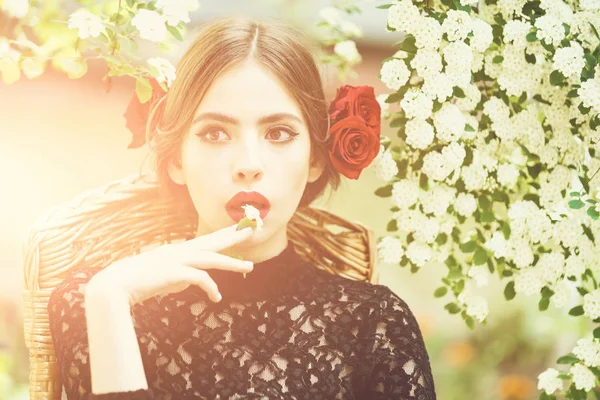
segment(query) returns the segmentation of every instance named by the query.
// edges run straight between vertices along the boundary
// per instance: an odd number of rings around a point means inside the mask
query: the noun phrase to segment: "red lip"
[[[266,197],[256,191],[248,192],[240,191],[228,201],[225,207],[231,218],[238,222],[245,214],[242,205],[250,204],[257,208],[260,213],[261,219],[264,219],[270,210],[270,202]]]

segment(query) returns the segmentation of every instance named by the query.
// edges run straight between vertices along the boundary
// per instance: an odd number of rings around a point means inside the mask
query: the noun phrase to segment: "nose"
[[[237,153],[234,162],[234,180],[255,180],[261,178],[264,172],[264,168],[261,159],[261,150],[259,141],[254,139],[242,140],[241,143],[240,149]]]

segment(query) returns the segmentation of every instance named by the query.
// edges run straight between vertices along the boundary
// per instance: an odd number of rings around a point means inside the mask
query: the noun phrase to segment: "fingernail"
[[[251,261],[244,261],[245,265],[248,266],[248,267],[253,269],[254,265],[255,264]]]
[[[216,300],[216,302],[220,302],[222,299],[222,295],[219,293],[217,293]]]

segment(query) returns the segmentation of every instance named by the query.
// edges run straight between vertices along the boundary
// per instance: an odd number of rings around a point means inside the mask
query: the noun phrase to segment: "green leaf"
[[[136,93],[139,100],[142,104],[146,103],[150,99],[152,95],[152,87],[148,79],[139,76],[136,80]]]
[[[474,328],[474,319],[470,316],[465,316],[464,319],[466,323],[466,324],[472,331]]]
[[[544,311],[548,309],[549,305],[549,298],[541,298],[538,304],[538,308],[540,311]]]
[[[457,86],[453,88],[453,96],[460,98],[465,98],[466,96],[464,92],[460,87]]]
[[[448,290],[446,286],[444,286],[437,288],[434,292],[434,297],[438,298],[442,297],[446,294]]]
[[[473,259],[474,264],[479,266],[485,264],[488,258],[488,254],[487,253],[484,249],[480,248],[478,248],[475,252]]]
[[[594,25],[590,22],[590,25],[595,35],[599,40],[600,38],[600,33],[599,35],[598,31]]]
[[[494,64],[498,64],[502,62],[504,59],[505,58],[501,55],[498,55],[494,57],[492,61],[493,61]]]
[[[475,241],[471,240],[471,241],[464,243],[460,245],[460,249],[465,253],[470,253],[475,251],[477,247],[477,243]]]
[[[405,39],[402,42],[400,49],[409,53],[413,53],[413,54],[417,52],[417,48],[415,44],[416,42],[416,38],[412,35],[408,34],[410,35],[406,35]]]
[[[475,132],[474,126],[473,128],[470,124],[466,124],[465,127],[465,131],[471,132]]]
[[[459,306],[455,303],[448,303],[444,308],[451,314],[456,314],[460,312],[460,310]]]
[[[572,354],[567,354],[569,355],[562,356],[557,359],[556,363],[559,364],[571,364],[571,365],[580,361],[579,359]]]
[[[560,85],[564,82],[565,78],[563,74],[559,71],[558,70],[554,70],[550,75],[550,81],[551,85],[556,86]]]
[[[570,208],[575,209],[579,209],[585,206],[585,204],[583,201],[576,199],[577,200],[572,200],[568,203]]]
[[[579,192],[574,191],[569,193],[570,195],[570,196],[574,197],[578,197],[580,196],[580,192]]]
[[[392,4],[386,4],[382,5],[376,6],[376,8],[381,9],[388,9],[392,7],[394,5]]]
[[[526,35],[526,40],[529,42],[533,42],[537,40],[537,37],[536,32],[530,32],[530,33]]]
[[[504,295],[506,299],[507,300],[512,300],[516,295],[515,289],[515,285],[514,281],[509,281],[505,287],[504,291]]]
[[[376,195],[380,197],[390,197],[392,193],[392,184],[376,189],[375,194]]]
[[[600,339],[600,327],[594,329],[593,334],[594,338]]]
[[[397,224],[397,220],[395,219],[393,219],[388,222],[386,229],[388,232],[397,231],[398,229]]]
[[[581,305],[579,306],[574,307],[569,311],[569,315],[574,316],[579,316],[584,314],[583,306]]]
[[[175,27],[167,24],[167,29],[171,34],[174,38],[180,41],[183,41],[183,37],[180,31]]]
[[[595,206],[588,208],[587,213],[592,219],[596,220],[600,216],[598,212],[596,211]]]

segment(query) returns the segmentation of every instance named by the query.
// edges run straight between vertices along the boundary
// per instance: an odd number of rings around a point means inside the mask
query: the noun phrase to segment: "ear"
[[[181,165],[181,161],[177,162],[171,161],[169,161],[167,167],[168,173],[172,181],[180,185],[185,185],[185,176]]]
[[[321,163],[315,162],[310,166],[309,171],[308,178],[308,182],[311,183],[315,182],[322,174],[324,170],[324,164],[322,161]]]

